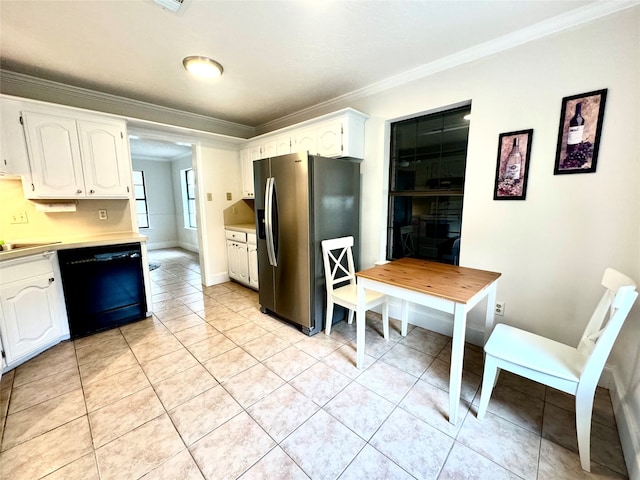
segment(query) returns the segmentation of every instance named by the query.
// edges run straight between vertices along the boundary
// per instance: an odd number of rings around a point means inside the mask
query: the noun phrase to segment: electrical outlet
[[[21,224],[28,223],[27,212],[25,211],[16,211],[11,215],[11,219],[10,223],[13,224]]]
[[[208,202],[212,201],[212,194],[213,193],[209,192],[207,194],[207,201],[210,201]]]
[[[495,305],[495,314],[501,316],[505,315],[504,314],[505,306],[505,302],[501,301],[497,301]]]
[[[226,195],[226,199],[229,201],[233,200],[232,199],[232,194],[231,192],[227,192]]]
[[[237,206],[233,206],[232,209],[232,213],[234,214],[238,214],[238,208]]]
[[[98,218],[101,220],[106,220],[108,219],[107,210],[105,209],[99,209],[98,212]]]

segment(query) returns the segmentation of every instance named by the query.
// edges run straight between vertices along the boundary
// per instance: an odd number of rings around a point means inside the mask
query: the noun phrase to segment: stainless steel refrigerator
[[[328,158],[300,153],[295,153],[254,161],[255,208],[258,243],[259,299],[262,313],[270,313],[301,326],[304,333],[312,335],[323,329],[326,309],[326,295],[321,247],[321,240],[350,235],[355,237],[354,259],[358,260],[360,196],[360,159],[346,158]],[[337,309],[335,320],[344,313]]]

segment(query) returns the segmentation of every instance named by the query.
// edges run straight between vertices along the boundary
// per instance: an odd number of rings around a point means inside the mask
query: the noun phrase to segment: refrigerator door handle
[[[277,267],[277,260],[274,246],[273,223],[273,197],[275,185],[275,179],[272,177],[267,178],[265,193],[265,232],[267,252],[270,265],[276,267]]]

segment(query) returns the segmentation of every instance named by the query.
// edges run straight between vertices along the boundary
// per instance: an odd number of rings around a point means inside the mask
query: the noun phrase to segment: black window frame
[[[462,214],[470,121],[471,102],[390,123],[389,178],[387,208],[387,260],[410,257],[458,265],[459,261],[459,249],[461,240]]]

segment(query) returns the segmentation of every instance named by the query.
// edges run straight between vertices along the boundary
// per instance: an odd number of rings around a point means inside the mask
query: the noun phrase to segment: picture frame
[[[494,200],[526,200],[526,193],[533,135],[533,129],[503,133],[499,135],[497,160],[495,177],[494,194]]]
[[[563,98],[559,127],[554,171],[554,175],[582,173],[594,173],[596,168],[603,120],[607,93],[607,88]]]

